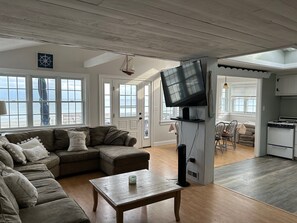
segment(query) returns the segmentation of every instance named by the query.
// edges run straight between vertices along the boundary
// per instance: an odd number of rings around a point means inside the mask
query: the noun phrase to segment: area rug
[[[255,158],[220,167],[215,168],[215,183],[224,187],[252,198],[282,209],[292,213],[297,214],[297,161],[268,156],[264,157]]]

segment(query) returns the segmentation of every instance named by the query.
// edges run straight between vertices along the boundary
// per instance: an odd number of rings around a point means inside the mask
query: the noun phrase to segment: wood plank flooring
[[[281,223],[297,223],[297,217],[294,215],[249,198],[240,194],[233,192],[218,185],[212,184],[206,186],[202,186],[197,184],[193,184],[182,191],[181,202],[180,215],[182,223],[194,223],[198,222],[203,223],[239,223],[243,222],[264,223],[276,222]],[[88,180],[103,176],[101,172],[94,172],[60,179],[59,181],[70,197],[74,198],[85,211],[92,223],[115,223],[115,211],[104,199],[99,196],[98,201],[98,207],[96,212],[92,211],[93,200],[92,193],[92,187]],[[132,210],[124,213],[124,222],[135,223],[173,223],[175,220],[173,209],[173,198],[165,201],[160,202]],[[169,179],[175,180],[177,177],[177,153],[173,144],[166,146],[154,147],[146,149],[151,154],[150,169],[154,173]]]
[[[222,154],[221,151],[217,151],[217,154],[215,154],[215,160],[214,167],[217,167],[229,164],[238,162],[244,160],[254,158],[254,147],[245,146],[243,145],[237,144],[236,148],[235,150],[228,148],[226,152],[225,150]]]
[[[215,183],[222,186],[240,193],[255,199],[269,204],[293,213],[297,213],[297,162],[291,160],[268,156],[243,161],[218,168],[215,169]]]

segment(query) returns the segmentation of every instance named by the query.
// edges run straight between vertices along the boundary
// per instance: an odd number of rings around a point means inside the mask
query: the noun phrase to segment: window
[[[150,93],[149,89],[150,85],[146,84],[148,85],[145,85],[144,90],[144,138],[149,138],[150,136],[149,137],[150,128],[149,124],[150,122],[150,111],[149,113],[150,105],[150,100],[149,102],[150,97],[149,93]]]
[[[1,128],[12,128],[25,127],[28,125],[27,108],[26,81],[26,77],[9,76],[5,76],[1,75],[0,78],[0,100],[6,101],[7,112],[8,114],[0,117],[1,122],[0,124]]]
[[[0,73],[0,100],[5,100],[8,114],[0,116],[0,129],[32,127],[61,125],[77,124],[84,124],[84,112],[83,89],[83,79],[68,79],[57,77],[45,78],[47,77],[34,77],[27,75],[22,76],[2,75]],[[61,97],[61,101],[57,100]]]
[[[231,86],[231,108],[232,112],[237,113],[255,113],[256,111],[256,85],[251,85],[253,84],[245,85],[235,84]]]
[[[222,113],[228,112],[228,90],[224,88],[222,88],[221,94],[221,98],[219,108],[219,112]]]
[[[110,125],[111,123],[111,84],[109,83],[104,83],[104,121],[105,125]]]
[[[56,80],[53,78],[34,78],[36,77],[32,78],[32,90],[33,110],[32,108],[33,114],[33,126],[41,126],[56,125]]]
[[[62,125],[77,124],[82,124],[83,122],[83,111],[82,90],[82,80],[66,79],[61,79],[61,120]]]
[[[179,107],[166,107],[165,100],[165,98],[163,93],[162,91],[161,104],[161,122],[171,121],[170,118],[173,117],[178,117],[179,113]]]

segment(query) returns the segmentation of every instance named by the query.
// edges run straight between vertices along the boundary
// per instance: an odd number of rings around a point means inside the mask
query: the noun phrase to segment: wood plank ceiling
[[[179,0],[25,0],[0,0],[0,37],[16,38],[67,45],[71,45],[94,50],[104,50],[119,53],[126,53],[151,57],[176,60],[184,60],[206,56],[221,58],[270,50],[295,45],[297,40],[297,1],[293,0]]]

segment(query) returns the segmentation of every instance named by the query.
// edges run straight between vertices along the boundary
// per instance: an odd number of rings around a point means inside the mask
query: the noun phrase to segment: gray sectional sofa
[[[22,173],[36,188],[38,192],[38,200],[36,206],[27,208],[20,208],[19,212],[19,216],[22,222],[43,222],[47,223],[62,222],[90,222],[82,209],[73,199],[69,198],[55,178],[90,171],[100,170],[109,175],[149,168],[150,154],[134,147],[136,139],[128,135],[128,133],[117,129],[113,126],[99,126],[93,128],[83,127],[72,129],[55,129],[31,131],[20,133],[7,134],[5,136],[10,143],[20,143],[31,138],[38,137],[46,149],[50,152],[49,157],[33,162],[29,162],[25,165],[14,163],[14,169]],[[67,151],[69,145],[68,130],[75,131],[84,132],[86,136],[85,142],[88,150],[80,151]],[[1,221],[1,213],[0,214],[0,223]]]

